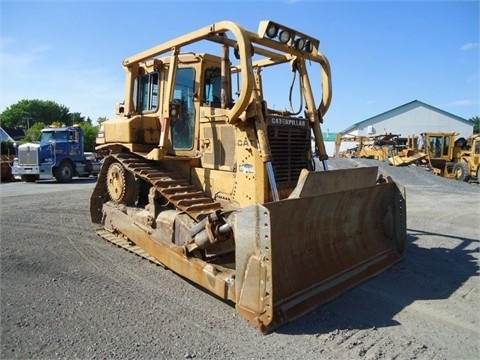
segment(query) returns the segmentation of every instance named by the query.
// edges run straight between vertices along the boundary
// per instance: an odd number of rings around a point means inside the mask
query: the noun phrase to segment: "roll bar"
[[[261,21],[257,33],[249,31],[234,22],[228,21],[221,21],[163,43],[123,60],[123,65],[128,76],[137,71],[138,63],[147,61],[169,52],[178,53],[181,47],[203,40],[207,40],[233,47],[240,63],[237,67],[241,74],[241,89],[239,98],[226,115],[229,123],[234,123],[238,120],[250,101],[255,82],[253,72],[253,67],[264,67],[287,62],[299,57],[319,64],[322,71],[322,100],[317,109],[317,113],[320,119],[324,116],[330,105],[332,96],[331,85],[331,75],[330,66],[325,56],[318,51],[319,41],[309,36],[271,21]],[[263,58],[253,61],[253,54],[263,56]],[[235,39],[229,39],[226,35],[227,31],[232,33]],[[133,81],[127,78],[127,87]],[[289,35],[286,42],[286,37],[285,32]],[[125,107],[130,108],[127,102]]]

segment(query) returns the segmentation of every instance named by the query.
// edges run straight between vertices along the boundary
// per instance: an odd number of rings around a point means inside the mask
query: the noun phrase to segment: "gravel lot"
[[[331,169],[375,165],[407,188],[408,235],[405,259],[388,270],[301,318],[286,325],[269,335],[262,335],[235,312],[233,305],[217,299],[171,272],[106,242],[95,235],[90,225],[88,203],[95,179],[80,179],[65,185],[49,181],[32,184],[17,182],[0,184],[1,200],[1,352],[0,359],[189,359],[478,359],[480,355],[479,297],[480,187],[438,177],[420,167],[392,167],[383,162],[361,159],[331,159]]]

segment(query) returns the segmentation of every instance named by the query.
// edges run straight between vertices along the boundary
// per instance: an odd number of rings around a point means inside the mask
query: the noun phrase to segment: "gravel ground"
[[[375,165],[407,188],[408,238],[404,261],[305,316],[286,325],[269,335],[262,335],[235,312],[233,305],[217,299],[171,272],[101,240],[92,230],[89,219],[88,202],[95,179],[81,179],[66,185],[48,181],[35,184],[17,182],[0,184],[1,200],[1,352],[0,359],[267,359],[475,359],[480,356],[479,297],[479,249],[480,187],[438,177],[420,167],[392,167],[383,162],[361,159],[331,159],[331,169]]]

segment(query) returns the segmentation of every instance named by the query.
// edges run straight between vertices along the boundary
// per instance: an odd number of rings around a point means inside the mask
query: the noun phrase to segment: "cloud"
[[[30,48],[22,48],[21,51],[16,52],[7,50],[8,47],[15,47],[16,43],[15,39],[2,37],[0,40],[0,56],[2,60],[2,70],[4,78],[8,75],[13,78],[17,76],[21,77],[30,71],[33,64],[45,59],[52,47],[48,45],[37,44]]]
[[[466,51],[478,48],[479,43],[467,43],[463,45],[462,45],[460,49],[460,50],[465,51]]]

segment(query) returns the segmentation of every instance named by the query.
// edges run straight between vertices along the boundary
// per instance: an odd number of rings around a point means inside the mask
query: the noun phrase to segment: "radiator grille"
[[[23,149],[19,150],[18,164],[21,165],[38,165],[38,152],[36,148],[34,149]]]
[[[269,118],[268,134],[272,155],[272,164],[278,188],[292,187],[296,185],[301,170],[307,166],[308,162],[308,150],[310,147],[310,128],[307,120],[292,118],[273,116]]]

